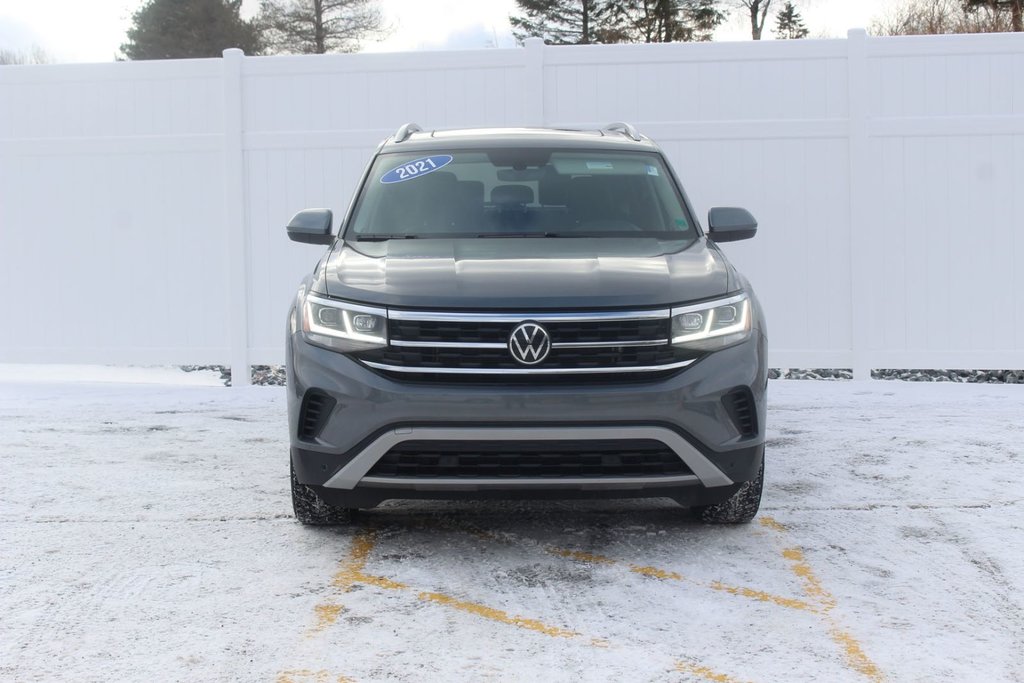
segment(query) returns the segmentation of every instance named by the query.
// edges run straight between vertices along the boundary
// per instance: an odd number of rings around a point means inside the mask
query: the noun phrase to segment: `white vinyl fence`
[[[862,378],[871,367],[1023,368],[1024,359],[1024,34],[871,39],[857,29],[847,39],[705,44],[545,47],[537,41],[509,50],[251,58],[229,49],[223,59],[0,68],[0,362],[177,363],[281,363],[285,311],[299,281],[315,262],[322,248],[288,242],[283,226],[295,210],[326,205],[342,215],[370,153],[379,141],[410,120],[429,128],[510,125],[593,126],[627,120],[664,146],[702,216],[712,205],[745,205],[761,222],[757,238],[723,247],[754,284],[768,312],[773,367],[853,367]]]

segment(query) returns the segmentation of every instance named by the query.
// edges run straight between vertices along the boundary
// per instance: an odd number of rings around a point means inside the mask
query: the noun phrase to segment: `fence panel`
[[[663,146],[703,217],[712,205],[743,205],[759,218],[762,232],[753,240],[723,247],[754,283],[769,314],[773,366],[855,367],[861,377],[872,367],[1024,367],[1024,237],[1024,208],[1015,191],[1024,175],[1024,37],[1019,35],[874,38],[852,31],[849,40],[706,44],[546,47],[532,41],[523,49],[404,54],[242,58],[0,68],[0,316],[0,361],[175,363],[281,363],[283,315],[299,280],[322,249],[288,242],[282,226],[301,207],[328,206],[340,220],[372,149],[403,122],[416,121],[430,128],[519,125],[592,127],[628,119]]]

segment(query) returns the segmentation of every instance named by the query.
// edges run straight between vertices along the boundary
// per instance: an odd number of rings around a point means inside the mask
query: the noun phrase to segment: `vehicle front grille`
[[[660,376],[678,370],[693,361],[695,354],[670,345],[670,311],[665,309],[615,312],[519,313],[489,313],[389,311],[389,347],[356,353],[355,357],[376,371],[401,379],[437,381],[502,381],[553,380],[570,375],[585,382],[587,376],[618,375],[615,379],[629,381]],[[538,323],[547,332],[551,351],[538,363],[524,363],[514,357],[509,344],[514,331],[521,323]]]
[[[367,476],[394,478],[569,478],[680,476],[692,473],[679,456],[661,442],[654,440],[597,440],[588,442],[568,441],[475,441],[409,441],[395,446],[376,463]]]
[[[399,320],[389,321],[389,332],[393,340],[417,342],[507,343],[516,322],[438,321]],[[613,341],[628,342],[659,339],[665,340],[668,336],[668,317],[659,319],[645,320],[617,320],[545,323],[554,343],[607,342]],[[523,315],[523,321],[532,319],[527,315]]]

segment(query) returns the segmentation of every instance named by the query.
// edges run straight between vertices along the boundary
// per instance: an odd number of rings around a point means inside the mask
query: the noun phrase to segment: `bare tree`
[[[266,46],[272,53],[322,54],[330,52],[353,52],[359,49],[361,42],[370,38],[381,38],[388,32],[377,0],[262,0],[260,13],[257,19]]]
[[[751,34],[753,40],[760,40],[765,23],[772,0],[734,0],[735,5],[741,10],[745,10],[749,14],[751,26]]]
[[[971,11],[981,8],[985,8],[994,13],[1009,13],[1012,31],[1017,32],[1024,31],[1024,0],[965,0],[965,7]]]
[[[0,65],[20,65],[43,64],[50,64],[54,61],[49,54],[38,45],[34,45],[29,51],[21,51],[9,49],[0,49]]]
[[[971,7],[962,0],[906,0],[884,17],[874,19],[869,30],[873,35],[929,35],[971,33],[1006,32],[1012,30],[1011,18],[990,6]]]

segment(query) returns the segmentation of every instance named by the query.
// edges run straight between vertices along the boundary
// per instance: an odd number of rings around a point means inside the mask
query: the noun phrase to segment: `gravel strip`
[[[943,382],[1005,384],[1024,384],[1024,370],[977,370],[949,369],[874,369],[872,373],[872,379],[909,381],[914,382]],[[851,369],[833,369],[825,368],[803,369],[789,368],[785,369],[773,368],[769,370],[769,379],[816,380],[851,380],[853,376]],[[284,365],[254,365],[252,369],[251,384],[263,386],[284,386],[286,382]],[[225,386],[231,386],[229,367],[221,365],[185,365],[180,368],[186,372],[201,371],[218,371]]]

